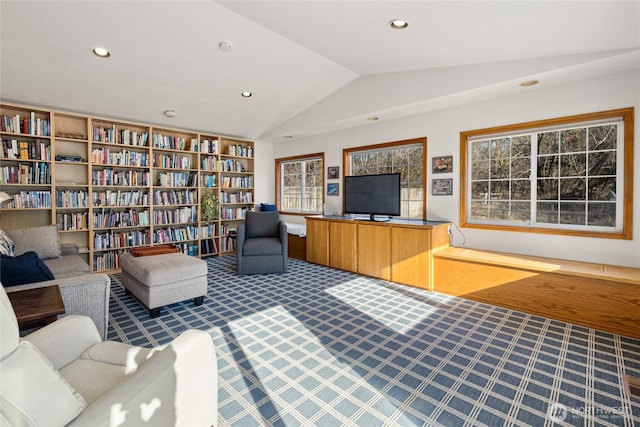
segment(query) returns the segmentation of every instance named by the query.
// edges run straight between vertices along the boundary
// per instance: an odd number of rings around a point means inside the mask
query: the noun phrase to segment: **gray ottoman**
[[[206,262],[197,258],[180,253],[174,253],[136,257],[126,252],[120,256],[122,272],[122,283],[126,290],[131,293],[148,308],[151,318],[159,316],[162,306],[194,298],[195,305],[201,305],[207,292],[207,266]]]

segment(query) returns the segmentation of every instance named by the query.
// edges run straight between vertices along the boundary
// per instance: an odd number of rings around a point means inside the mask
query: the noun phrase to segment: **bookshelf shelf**
[[[58,224],[61,242],[77,243],[93,271],[109,272],[119,270],[119,255],[134,247],[171,243],[178,245],[184,253],[200,257],[230,254],[235,250],[235,230],[247,211],[254,209],[254,142],[179,129],[174,129],[25,105],[0,102],[0,187],[14,197],[20,206],[28,199],[37,199],[41,204],[33,207],[5,207],[1,209],[0,227],[11,229],[51,224]],[[201,221],[200,202],[202,195],[212,193],[221,201],[218,220]],[[4,179],[9,170],[18,171],[22,168],[45,179],[41,182]],[[105,227],[105,220],[114,227]]]

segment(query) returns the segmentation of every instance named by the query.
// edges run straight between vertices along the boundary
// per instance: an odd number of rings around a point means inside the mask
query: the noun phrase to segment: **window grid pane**
[[[322,175],[323,165],[321,159],[305,159],[282,163],[280,170],[281,176],[281,210],[285,211],[318,213],[322,213],[322,193],[323,179]]]
[[[547,227],[578,229],[617,229],[621,220],[621,202],[617,195],[622,191],[621,160],[622,121],[613,120],[608,123],[596,123],[550,130],[541,129],[524,135],[520,134],[506,135],[469,140],[467,153],[470,170],[468,177],[468,222],[474,223],[518,225],[524,223],[533,227]]]

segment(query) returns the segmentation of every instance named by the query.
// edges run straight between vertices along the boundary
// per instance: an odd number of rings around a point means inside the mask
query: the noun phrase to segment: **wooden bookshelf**
[[[51,224],[58,224],[61,242],[77,244],[94,271],[114,271],[120,268],[119,255],[136,247],[174,243],[186,254],[199,257],[229,254],[235,251],[235,230],[239,222],[244,220],[246,211],[254,209],[254,142],[180,129],[157,127],[151,125],[25,105],[0,102],[2,150],[0,161],[2,190],[16,197],[19,207],[22,198],[39,202],[23,209],[11,205],[1,210],[0,227],[10,229]],[[201,217],[200,200],[205,193],[213,193],[220,201],[219,219],[204,222]]]

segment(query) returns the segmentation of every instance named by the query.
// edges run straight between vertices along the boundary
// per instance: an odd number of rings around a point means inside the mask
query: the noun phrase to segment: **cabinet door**
[[[357,243],[358,241],[358,255],[357,259],[358,269],[358,273],[383,279],[389,281],[391,277],[390,234],[391,227],[384,225],[378,225],[358,224]]]
[[[426,230],[414,228],[392,227],[391,234],[391,259],[392,265],[391,280],[395,282],[411,285],[430,290],[430,230]]]
[[[347,271],[356,272],[356,223],[332,222],[329,223],[329,243],[330,247],[329,254],[329,266]]]
[[[326,221],[307,219],[306,224],[306,259],[310,262],[327,266],[329,258],[328,252],[329,244],[329,233],[328,229],[329,223]]]

